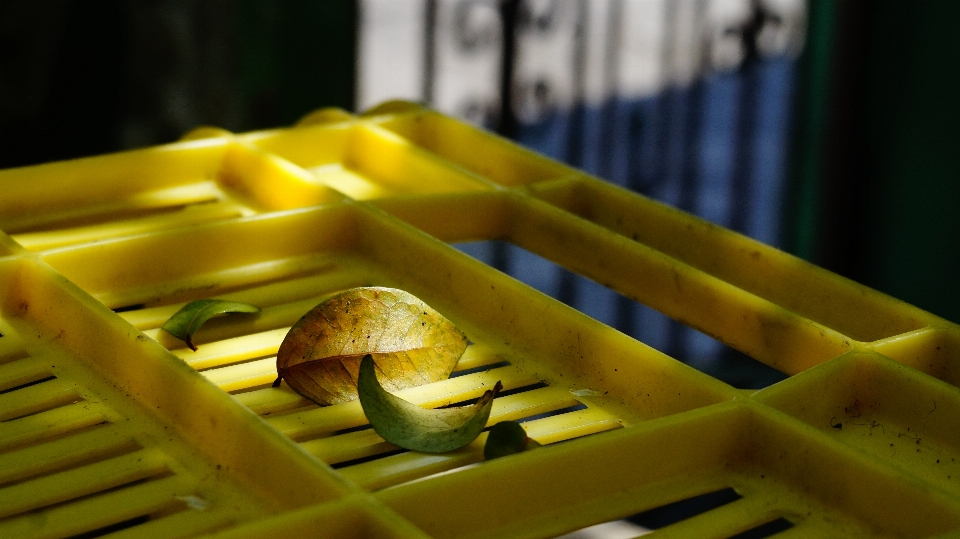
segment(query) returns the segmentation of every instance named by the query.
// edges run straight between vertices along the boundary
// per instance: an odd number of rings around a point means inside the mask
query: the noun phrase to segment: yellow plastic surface
[[[64,537],[98,530],[133,537],[325,537],[546,538],[728,487],[742,498],[655,531],[654,537],[728,537],[781,517],[794,526],[776,537],[953,537],[960,529],[960,327],[722,228],[600,181],[435,112],[395,101],[359,117],[328,108],[305,117],[296,127],[237,135],[215,128],[198,128],[177,144],[0,172],[0,537]],[[472,342],[456,369],[464,375],[401,392],[404,398],[434,407],[470,400],[500,379],[508,393],[495,401],[489,424],[547,414],[522,424],[544,448],[482,463],[483,436],[462,450],[440,456],[400,451],[369,430],[358,402],[320,408],[283,385],[274,389],[275,354],[289,326],[328,294],[362,285],[398,287],[417,295],[458,325]],[[738,390],[626,336],[457,251],[448,243],[491,239],[510,241],[698,329],[791,376],[760,391]],[[261,315],[215,318],[196,334],[197,353],[158,328],[187,301],[215,296],[262,306]]]

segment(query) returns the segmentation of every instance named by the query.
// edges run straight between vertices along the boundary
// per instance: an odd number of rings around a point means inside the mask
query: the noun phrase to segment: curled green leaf
[[[197,348],[192,341],[192,336],[205,323],[211,318],[220,314],[229,313],[258,313],[261,309],[254,305],[238,302],[210,299],[190,301],[166,321],[161,328],[175,337],[185,342],[195,352]]]
[[[484,459],[488,460],[521,452],[540,446],[538,442],[528,437],[522,426],[517,421],[503,421],[493,426],[490,430],[484,448]]]
[[[362,358],[359,371],[358,388],[360,402],[366,416],[374,430],[387,441],[405,449],[433,453],[440,453],[454,450],[467,445],[479,436],[489,418],[494,398],[503,387],[499,380],[494,388],[485,392],[474,405],[442,409],[427,409],[404,400],[384,390],[377,378],[375,363],[370,353]]]

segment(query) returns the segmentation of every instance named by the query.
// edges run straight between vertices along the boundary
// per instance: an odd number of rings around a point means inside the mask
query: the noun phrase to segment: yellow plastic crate
[[[0,537],[63,537],[94,531],[132,537],[176,537],[212,533],[219,537],[549,537],[722,489],[733,489],[741,498],[656,531],[654,537],[728,537],[781,518],[793,525],[776,537],[954,537],[960,525],[960,327],[720,227],[600,181],[440,114],[405,103],[389,103],[359,117],[329,108],[310,115],[293,128],[236,135],[213,128],[197,129],[178,144],[0,172],[0,313]],[[319,408],[284,386],[273,388],[276,352],[289,326],[327,294],[359,285],[397,286],[420,297],[463,329],[472,342],[456,369],[465,375],[403,391],[404,398],[436,407],[475,398],[499,379],[511,393],[496,400],[490,423],[563,411],[522,424],[545,448],[482,463],[483,437],[457,452],[435,455],[398,451],[369,430],[358,402]],[[451,247],[448,243],[489,239],[510,241],[706,333],[791,376],[759,392],[735,389],[573,310]],[[214,296],[263,306],[260,316],[216,318],[196,335],[197,353],[157,328],[186,301]]]

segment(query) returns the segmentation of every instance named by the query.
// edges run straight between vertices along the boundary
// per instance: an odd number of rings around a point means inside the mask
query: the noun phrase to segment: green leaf
[[[191,301],[179,310],[163,324],[162,329],[179,339],[184,341],[195,352],[197,348],[192,341],[192,335],[205,323],[212,317],[225,313],[259,313],[261,309],[253,305],[238,302],[209,299]]]
[[[404,400],[384,390],[377,378],[375,363],[370,353],[362,358],[359,371],[358,388],[360,403],[373,429],[387,441],[404,449],[433,453],[440,453],[455,450],[472,442],[483,430],[489,417],[494,398],[503,387],[499,380],[492,390],[486,391],[474,405],[461,407],[441,409],[427,409]]]
[[[504,421],[493,426],[490,431],[484,447],[484,459],[488,460],[521,452],[540,446],[538,442],[529,438],[521,425],[515,421]]]

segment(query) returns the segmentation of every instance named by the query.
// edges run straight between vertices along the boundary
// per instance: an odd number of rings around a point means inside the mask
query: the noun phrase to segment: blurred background
[[[314,109],[331,105],[358,112],[389,99],[411,99],[497,132],[539,152],[758,239],[951,320],[960,323],[960,71],[954,66],[960,54],[960,2],[885,0],[341,0],[322,1],[195,0],[5,0],[0,3],[0,169],[170,142],[198,125],[214,125],[238,132],[288,125]],[[462,250],[643,341],[739,387],[763,387],[783,375],[522,249],[498,241],[459,245]]]

